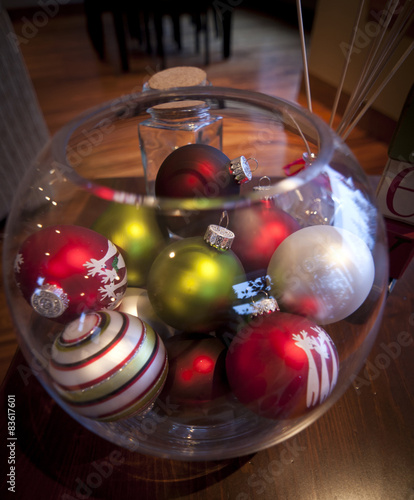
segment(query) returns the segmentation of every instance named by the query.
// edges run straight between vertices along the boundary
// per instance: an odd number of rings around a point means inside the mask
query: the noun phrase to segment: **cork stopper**
[[[194,118],[201,117],[208,113],[209,107],[206,102],[199,100],[183,100],[181,101],[172,101],[156,105],[147,110],[153,117],[160,119],[171,119]]]
[[[208,227],[204,236],[204,239],[209,245],[222,250],[228,250],[230,249],[235,236],[233,232],[221,226],[212,224],[208,226]]]
[[[63,314],[63,313],[67,308],[69,304],[69,300],[67,294],[59,287],[55,285],[44,284],[35,290],[31,297],[31,304],[34,310],[41,315],[48,318],[56,318]]]
[[[164,90],[177,87],[187,87],[205,85],[207,84],[207,77],[206,72],[196,67],[187,67],[184,66],[180,67],[175,67],[164,70],[153,75],[148,82],[148,88],[155,90]]]
[[[152,109],[159,110],[175,111],[179,111],[187,109],[205,109],[209,107],[206,102],[199,100],[183,100],[181,101],[171,101],[153,106]]]

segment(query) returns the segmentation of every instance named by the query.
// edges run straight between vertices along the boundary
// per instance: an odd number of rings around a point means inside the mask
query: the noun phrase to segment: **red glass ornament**
[[[68,225],[45,227],[28,237],[21,247],[15,261],[15,275],[17,283],[23,295],[36,311],[43,316],[62,322],[69,322],[85,312],[113,308],[118,305],[127,288],[127,273],[124,260],[115,245],[99,233],[83,227]]]
[[[188,144],[173,151],[162,163],[157,174],[155,185],[156,196],[182,198],[205,197],[210,198],[214,197],[239,194],[239,185],[230,172],[227,165],[230,161],[228,157],[218,149],[204,144]]]
[[[249,272],[266,269],[273,254],[276,249],[284,239],[294,232],[300,229],[300,225],[292,216],[275,206],[272,200],[263,200],[256,205],[238,209],[229,213],[229,218],[230,222],[229,227],[235,234],[235,239],[231,248],[239,258],[242,263],[245,270]]]
[[[237,334],[230,346],[226,359],[227,375],[231,389],[240,402],[261,416],[273,419],[299,416],[322,403],[332,391],[337,381],[339,360],[336,348],[329,336],[322,328],[302,317],[286,313],[276,313],[259,316]]]
[[[168,338],[164,343],[168,354],[169,370],[166,383],[161,398],[168,398],[172,403],[188,407],[208,407],[214,400],[223,396],[229,392],[226,376],[225,365],[226,348],[222,341],[215,337],[205,334],[187,333],[189,334],[181,334]]]

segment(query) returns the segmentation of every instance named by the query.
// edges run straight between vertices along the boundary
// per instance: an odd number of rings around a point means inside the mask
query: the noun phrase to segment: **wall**
[[[341,78],[346,57],[345,52],[346,46],[351,40],[352,32],[359,6],[361,0],[319,0],[316,9],[309,48],[309,71],[310,75],[338,89]],[[381,8],[385,1],[380,4],[367,0],[356,37],[355,47],[359,53],[353,53],[344,86],[344,91],[349,95],[357,82],[366,59],[372,41],[380,28],[380,23],[373,18],[380,19]],[[414,53],[413,51],[376,100],[372,107],[392,120],[398,120],[403,105],[414,79]],[[413,39],[405,36],[401,49],[389,65],[391,69],[395,62]]]

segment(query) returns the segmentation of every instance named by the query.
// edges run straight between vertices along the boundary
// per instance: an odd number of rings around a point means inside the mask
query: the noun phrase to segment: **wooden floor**
[[[107,42],[107,61],[100,61],[93,50],[86,31],[85,20],[81,13],[63,17],[59,14],[39,29],[37,33],[20,46],[51,135],[69,120],[88,108],[119,96],[140,90],[143,84],[155,72],[160,69],[160,62],[154,55],[148,55],[136,40],[129,40],[130,56],[130,72],[122,74],[114,41],[114,32],[110,17],[105,17],[105,33]],[[208,67],[203,66],[204,56],[196,53],[193,32],[188,18],[184,19],[183,49],[179,53],[173,46],[171,28],[167,19],[165,24],[166,40],[170,45],[167,55],[167,66],[190,65],[202,67],[213,85],[255,90],[294,101],[306,106],[305,96],[300,91],[302,79],[302,61],[297,27],[282,20],[236,7],[234,14],[231,58],[224,60],[221,55],[221,40],[211,33],[211,62]],[[387,145],[374,140],[359,130],[355,130],[348,139],[347,143],[368,174],[380,174],[387,160]],[[3,378],[17,345],[3,293],[0,289],[0,381]],[[314,101],[312,110],[327,122],[330,116],[330,110]],[[22,33],[24,19],[18,16],[14,21],[14,28],[18,35]]]

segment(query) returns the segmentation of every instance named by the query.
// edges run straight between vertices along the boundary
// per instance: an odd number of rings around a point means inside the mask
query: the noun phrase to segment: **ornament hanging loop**
[[[263,294],[265,299],[269,298],[269,297],[268,293],[264,290],[260,290],[258,293],[258,295]],[[256,301],[253,297],[252,300],[252,305],[255,307],[256,304],[262,300],[264,299],[260,299],[259,301]]]
[[[211,246],[221,250],[229,250],[231,246],[235,236],[233,232],[227,229],[229,222],[229,217],[227,211],[223,211],[220,218],[219,225],[211,224],[208,227],[204,236],[204,240]],[[221,225],[224,219],[226,219],[226,226],[224,227]]]
[[[221,226],[224,219],[226,220],[226,224],[225,227],[227,230],[229,223],[229,219],[228,212],[225,210],[224,210],[221,215],[220,220],[218,225]]]
[[[270,177],[266,176],[264,176],[260,178],[259,181],[258,185],[253,187],[253,190],[258,191],[265,191],[271,188],[271,181]]]
[[[249,163],[251,161],[255,163],[255,167],[254,168],[250,168],[251,173],[255,172],[258,169],[259,165],[257,158],[251,157],[246,159],[247,163]]]

